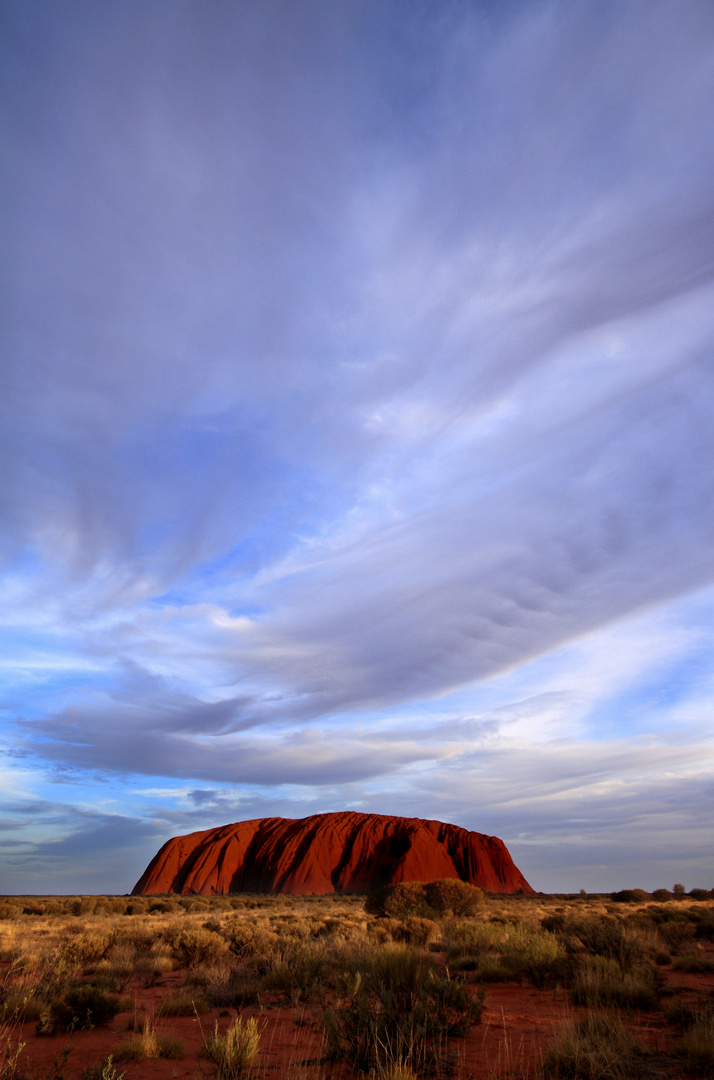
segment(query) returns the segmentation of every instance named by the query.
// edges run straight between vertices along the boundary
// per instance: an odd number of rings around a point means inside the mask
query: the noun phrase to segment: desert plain
[[[714,1077],[714,895],[703,890],[645,893],[637,889],[611,895],[497,896],[476,890],[464,901],[430,907],[398,890],[375,903],[360,895],[296,896],[291,895],[6,897],[0,901],[0,1077],[4,1080],[135,1080],[180,1078],[338,1080],[356,1075],[386,1080],[452,1076],[456,1080],[565,1077],[603,1080]]]

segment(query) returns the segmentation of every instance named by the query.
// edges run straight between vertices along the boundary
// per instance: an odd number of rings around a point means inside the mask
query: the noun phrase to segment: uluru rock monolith
[[[154,857],[133,890],[133,894],[191,894],[210,895],[243,892],[298,894],[365,893],[388,884],[456,878],[496,893],[534,893],[501,840],[439,821],[350,812],[317,814],[303,819],[265,818],[236,823],[169,839]]]

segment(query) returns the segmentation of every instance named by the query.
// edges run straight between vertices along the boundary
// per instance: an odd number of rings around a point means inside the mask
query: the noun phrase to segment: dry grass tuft
[[[260,1048],[260,1036],[256,1019],[252,1017],[245,1022],[240,1016],[235,1018],[226,1031],[220,1034],[218,1021],[216,1021],[213,1035],[204,1041],[203,1048],[206,1055],[217,1065],[216,1080],[238,1080],[256,1061]]]
[[[143,1029],[137,1034],[119,1046],[115,1051],[113,1056],[117,1062],[139,1062],[152,1059],[168,1059],[177,1060],[185,1057],[186,1052],[183,1043],[176,1037],[156,1032],[155,1025],[146,1017],[143,1023]]]
[[[547,1080],[646,1080],[653,1075],[646,1055],[640,1044],[636,1041],[617,1015],[589,1013],[566,1028],[554,1037],[543,1061],[542,1076]]]

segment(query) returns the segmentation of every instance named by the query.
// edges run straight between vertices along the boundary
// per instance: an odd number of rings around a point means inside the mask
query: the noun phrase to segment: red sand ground
[[[473,1027],[465,1039],[453,1039],[451,1046],[457,1058],[454,1080],[522,1080],[533,1077],[552,1033],[583,1011],[569,1004],[567,990],[539,990],[513,982],[487,985],[486,1007],[481,1024]],[[312,1006],[287,1007],[277,1001],[242,1010],[242,1016],[258,1016],[261,1032],[261,1054],[252,1075],[258,1080],[284,1077],[288,1080],[345,1080],[352,1075],[346,1065],[325,1060],[320,1010]],[[62,1049],[69,1044],[72,1048],[58,1075],[65,1080],[80,1080],[86,1069],[99,1063],[129,1037],[134,1014],[122,1013],[109,1027],[69,1036],[37,1037],[34,1023],[25,1025],[20,1038],[27,1043],[20,1059],[19,1077],[55,1080],[52,1064],[61,1060]],[[214,1065],[199,1056],[203,1034],[209,1034],[217,1017],[222,1028],[228,1025],[236,1010],[216,1010],[198,1019],[192,1017],[159,1019],[156,1030],[179,1037],[187,1050],[183,1060],[150,1061],[116,1066],[129,1080],[167,1080],[213,1078]],[[660,1011],[630,1014],[629,1022],[641,1039],[662,1056],[663,1076],[686,1079],[672,1055],[674,1036]],[[680,999],[694,1002],[714,993],[714,974],[690,974],[667,968],[661,969],[667,985]],[[157,988],[135,990],[136,1015],[154,1017],[160,1003],[182,984],[185,973],[178,971],[168,974]]]
[[[438,821],[339,811],[300,819],[264,818],[232,824],[171,839],[158,851],[132,892],[136,894],[188,893],[210,895],[242,891],[290,894],[366,893],[385,884],[457,878],[496,893],[533,893],[501,840]]]

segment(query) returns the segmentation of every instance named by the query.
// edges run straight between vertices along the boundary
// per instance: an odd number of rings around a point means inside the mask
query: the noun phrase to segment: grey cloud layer
[[[170,836],[210,827],[220,822],[275,815],[292,817],[341,808],[457,820],[465,827],[506,838],[514,858],[536,889],[575,891],[581,887],[600,891],[636,885],[650,889],[683,879],[689,886],[709,886],[711,871],[708,845],[713,762],[711,742],[694,744],[616,740],[580,744],[563,740],[559,744],[482,747],[479,752],[418,770],[385,790],[357,778],[311,778],[308,786],[267,793],[247,783],[233,789],[186,787],[186,791],[139,791],[144,800],[143,820],[124,815],[74,809],[46,801],[3,803],[3,816],[18,825],[2,846],[11,881],[24,891],[49,872],[64,872],[71,889],[126,892],[160,844]],[[34,821],[51,833],[67,832],[63,842],[47,842],[17,835]],[[67,867],[68,859],[84,869],[80,885]]]

